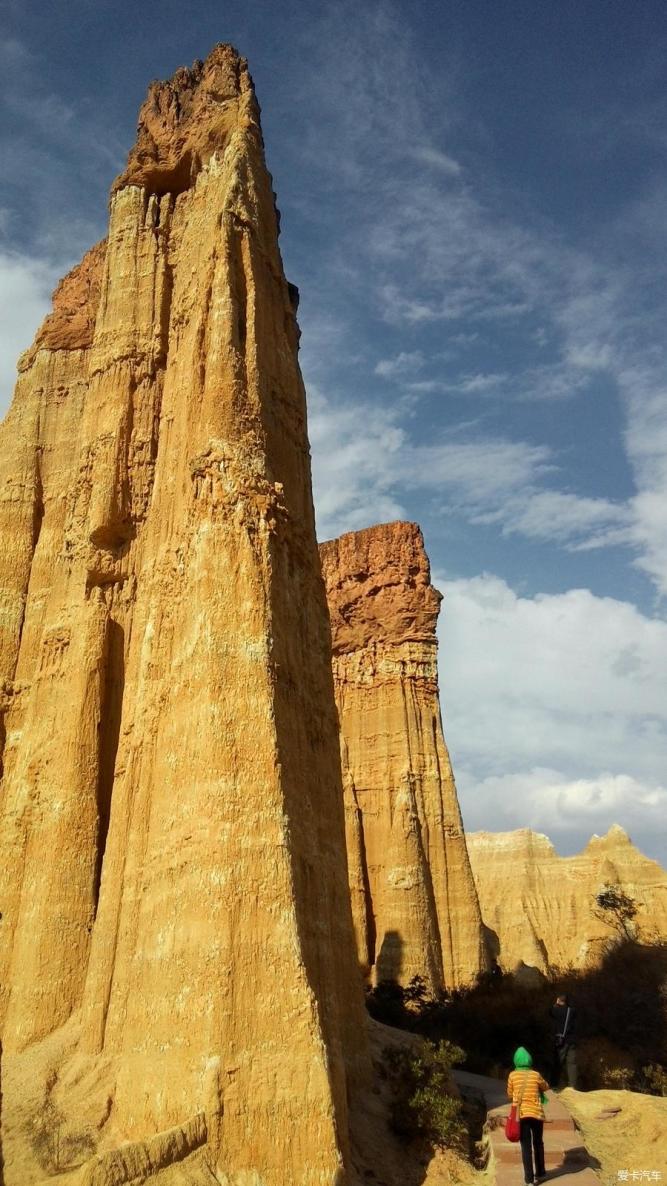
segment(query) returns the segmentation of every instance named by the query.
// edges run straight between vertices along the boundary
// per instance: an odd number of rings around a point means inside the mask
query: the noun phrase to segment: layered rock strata
[[[30,1081],[35,1092],[35,1125],[50,1106],[67,1118],[72,1148],[97,1150],[89,1181],[143,1180],[179,1147],[226,1183],[345,1183],[349,1169],[348,1104],[369,1069],[347,881],[342,793],[326,604],[315,539],[304,392],[298,366],[294,292],[285,281],[277,241],[277,219],[251,79],[245,61],[229,46],[218,46],[206,61],[150,88],[127,167],[112,189],[108,235],[58,287],[50,315],[20,363],[17,390],[0,436],[0,661],[4,766],[0,828],[0,967],[3,1058],[3,1125],[21,1111],[10,1085]],[[27,1186],[33,1170],[13,1168],[5,1144],[7,1186]],[[86,1100],[86,1135],[77,1142],[75,1097]],[[35,1067],[50,1066],[40,1098]]]
[[[319,546],[332,625],[333,669],[340,725],[351,897],[360,965],[374,979],[394,978],[405,984],[415,975],[422,976],[432,990],[469,983],[487,964],[479,907],[469,862],[451,765],[442,730],[438,690],[436,625],[442,596],[430,584],[430,570],[420,530],[414,523],[396,522],[345,535]]]
[[[614,930],[595,916],[595,897],[606,884],[619,885],[639,906],[635,925],[648,937],[667,938],[667,872],[636,849],[623,829],[615,824],[604,837],[594,836],[580,854],[561,858],[547,837],[527,828],[505,833],[480,832],[468,834],[468,849],[485,924],[491,929],[493,946],[501,966],[509,972],[521,962],[545,972],[554,967],[583,967],[598,960]]]

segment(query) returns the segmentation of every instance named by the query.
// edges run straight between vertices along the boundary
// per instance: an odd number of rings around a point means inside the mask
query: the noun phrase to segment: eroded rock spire
[[[7,1186],[28,1183],[30,1160],[15,1168],[22,1069],[30,1056],[34,1108],[55,1107],[72,1148],[95,1150],[115,1182],[176,1157],[195,1157],[227,1183],[344,1183],[349,1162],[348,1101],[369,1070],[346,875],[342,797],[326,606],[315,541],[304,392],[297,362],[297,326],[277,244],[277,220],[252,83],[244,60],[229,46],[218,46],[206,61],[151,86],[127,169],[112,187],[108,236],[59,287],[50,316],[21,362],[16,394],[0,436],[0,633],[4,758],[0,856],[3,1107]]]
[[[450,761],[443,735],[438,694],[436,625],[441,597],[432,585],[421,532],[415,523],[395,522],[348,534],[320,546],[332,627],[334,681],[340,721],[350,884],[360,964],[375,980],[396,979],[405,984],[415,975],[422,976],[432,990],[469,983],[487,964],[477,894],[472,877]]]

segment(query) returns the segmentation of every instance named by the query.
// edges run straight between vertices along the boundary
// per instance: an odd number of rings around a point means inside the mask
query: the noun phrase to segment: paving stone
[[[583,1144],[580,1132],[564,1106],[552,1091],[547,1094],[546,1116],[543,1133],[544,1137],[546,1181],[558,1180],[558,1186],[573,1186],[600,1186],[600,1180],[589,1164],[589,1155]],[[509,1111],[509,1101],[505,1100],[505,1084],[501,1081],[458,1071],[454,1076],[461,1087],[474,1089],[485,1098],[487,1109],[487,1129],[491,1153],[492,1166],[495,1172],[495,1186],[523,1186],[523,1175],[520,1145],[507,1142],[504,1133],[504,1124]]]

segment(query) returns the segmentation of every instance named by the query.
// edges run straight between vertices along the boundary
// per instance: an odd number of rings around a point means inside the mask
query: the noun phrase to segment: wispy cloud
[[[84,250],[104,234],[106,195],[109,184],[120,167],[127,151],[100,105],[62,97],[45,83],[42,59],[15,37],[0,41],[0,95],[4,116],[0,130],[0,154],[6,166],[0,179],[0,206],[12,213],[0,230],[5,235],[5,248],[39,262],[48,270],[55,267],[60,273],[74,264]]]
[[[375,366],[374,373],[384,378],[395,379],[410,378],[424,366],[424,357],[422,351],[416,351],[402,351],[393,358],[379,360]]]
[[[579,492],[563,456],[551,458],[561,468],[551,475],[548,492],[539,485],[523,492],[521,499],[493,508],[502,531],[572,549],[630,546],[660,592],[667,593],[667,471],[663,349],[656,350],[667,310],[665,253],[650,250],[664,232],[664,201],[635,202],[616,226],[603,228],[585,244],[573,242],[524,202],[515,216],[516,199],[489,170],[488,160],[468,146],[462,159],[462,111],[451,87],[419,58],[396,8],[388,1],[349,11],[344,38],[332,25],[315,46],[307,85],[321,116],[328,152],[313,144],[328,193],[337,195],[339,213],[328,203],[321,212],[336,225],[334,260],[346,260],[351,325],[358,309],[364,307],[368,329],[384,325],[394,348],[373,364],[375,375],[403,394],[479,396],[512,405],[569,402],[573,434],[576,430],[576,404],[603,383],[610,402],[619,402],[628,426],[622,443],[638,492],[622,501],[615,495],[613,476],[596,463],[600,490]],[[340,387],[337,358],[321,356],[317,380],[332,400],[354,380],[350,372]],[[446,346],[458,340],[492,360],[461,367]],[[344,303],[334,273],[324,267],[319,280],[341,309]],[[403,453],[417,443],[408,417],[394,422],[404,434]],[[486,523],[489,508],[477,505],[470,522]],[[403,505],[398,484],[387,478],[396,505]],[[517,409],[508,436],[522,437]],[[437,108],[438,141],[432,141],[433,112]],[[357,378],[362,395],[363,370]],[[634,249],[641,239],[643,256]]]
[[[467,137],[469,122],[450,61],[433,67],[420,56],[402,10],[390,0],[360,6],[345,0],[333,11],[324,10],[296,32],[299,67],[281,98],[290,116],[281,132],[282,166],[295,219],[300,242],[286,240],[307,284],[302,307],[302,356],[308,388],[321,392],[310,413],[315,431],[326,419],[343,453],[336,459],[314,441],[319,518],[342,529],[403,508],[419,483],[434,501],[473,526],[496,525],[501,533],[572,549],[629,546],[658,589],[667,594],[667,446],[662,338],[667,259],[646,247],[664,237],[664,196],[659,177],[614,227],[604,227],[585,244],[574,243],[496,175],[481,140]],[[4,186],[18,175],[30,216],[30,242],[21,241],[24,224],[15,191],[0,207],[14,211],[0,226],[15,241],[4,267],[23,266],[23,293],[42,293],[56,270],[62,272],[103,232],[105,191],[125,152],[101,113],[47,87],[40,73],[40,60],[17,39],[0,41],[1,87],[10,118],[0,131],[0,152],[15,165]],[[596,466],[599,489],[579,491],[564,449],[548,448],[549,434],[520,418],[541,404],[568,403],[575,435],[577,408],[600,383],[624,408],[626,431],[622,442],[637,492],[621,502],[601,465]],[[43,311],[43,298],[24,295],[5,340],[10,354],[31,335],[21,327]],[[478,488],[462,474],[472,472],[473,448],[487,451],[487,469],[500,465],[497,484],[480,471]],[[448,416],[428,427],[429,447],[416,407],[439,399]],[[462,461],[458,467],[453,452],[456,417],[468,416],[475,400],[484,408],[477,423],[455,437]],[[511,448],[518,475],[512,486],[502,485]],[[73,193],[91,195],[78,219],[72,219]],[[521,461],[539,449],[541,461],[525,473]],[[489,426],[484,418],[491,407],[508,409]],[[646,134],[654,135],[660,120],[648,112]],[[645,135],[624,124],[624,135]],[[78,190],[69,176],[75,160]]]
[[[405,379],[406,388],[413,393],[440,393],[453,394],[461,396],[505,393],[508,375],[503,373],[468,373],[464,372],[452,379],[425,379],[421,380]]]
[[[456,390],[463,394],[478,394],[486,392],[490,390],[496,390],[506,382],[507,375],[500,373],[477,373],[473,374],[464,375],[457,383],[450,385],[450,390]]]
[[[416,493],[451,516],[471,525],[496,526],[504,536],[517,535],[538,542],[547,542],[574,551],[616,545],[636,545],[635,515],[631,506],[548,488],[559,474],[557,459],[548,446],[481,433],[477,425],[435,441],[417,442],[411,436],[409,422],[403,419],[400,405],[382,406],[369,400],[330,398],[311,384],[309,422],[319,536],[323,538],[406,514],[407,500]]]
[[[396,409],[379,407],[372,403],[332,401],[310,385],[309,432],[313,454],[314,489],[320,538],[405,514],[405,499],[409,491],[421,490],[447,499],[465,516],[473,504],[476,508],[529,484],[550,467],[548,449],[496,438],[470,442],[456,440],[420,445],[411,440]]]
[[[582,550],[634,542],[632,509],[627,505],[603,499],[592,499],[557,490],[532,490],[524,491],[521,499],[507,499],[502,505],[490,511],[482,511],[472,516],[472,521],[485,524],[497,523],[505,535],[516,534],[539,541],[547,541],[577,550]]]
[[[458,161],[448,154],[432,147],[426,146],[418,146],[413,151],[413,156],[415,160],[449,176],[458,177],[462,172],[462,167]]]

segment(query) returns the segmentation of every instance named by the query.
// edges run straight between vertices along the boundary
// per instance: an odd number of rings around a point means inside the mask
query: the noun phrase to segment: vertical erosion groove
[[[376,961],[376,955],[377,933],[369,875],[364,830],[364,821],[363,814],[357,805],[359,832],[360,854],[361,859],[366,923],[366,946],[369,967],[372,969]]]
[[[163,227],[156,231],[157,248],[158,252],[157,265],[158,269],[162,264],[161,282],[159,289],[159,305],[157,312],[159,331],[159,357],[158,364],[165,367],[168,352],[169,334],[174,283],[173,264],[170,253],[169,229],[172,212],[171,200],[167,197],[167,205],[163,212],[164,201],[158,204],[158,228],[160,224],[160,215],[164,213]]]
[[[103,862],[109,825],[116,758],[120,734],[125,676],[124,655],[124,632],[120,624],[110,619],[108,625],[106,664],[102,695],[99,727],[100,733],[98,756],[97,802],[98,828],[94,892],[95,914],[97,910]]]
[[[246,368],[246,351],[248,312],[248,286],[246,276],[246,262],[247,248],[244,229],[235,225],[233,231],[233,246],[232,250],[233,268],[232,282],[235,297],[236,315],[236,331],[237,345],[241,364],[243,368],[243,376],[247,381]]]
[[[44,507],[42,479],[40,465],[40,452],[36,452],[32,512],[32,546],[30,560],[30,566],[21,600],[20,619],[18,626],[18,635],[12,674],[14,680],[19,660],[27,603],[33,561],[40,536],[44,517]],[[6,741],[6,728],[5,723],[6,703],[0,703],[0,781],[4,775],[4,752]]]
[[[33,508],[33,536],[32,540],[33,556],[39,540],[44,516],[44,511],[43,490],[40,466],[38,461],[35,474],[35,484]]]

